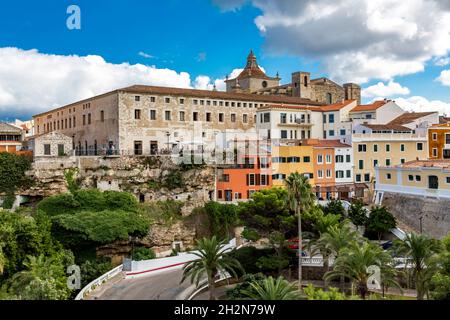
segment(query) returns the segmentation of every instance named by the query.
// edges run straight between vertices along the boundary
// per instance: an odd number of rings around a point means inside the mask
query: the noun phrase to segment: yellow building
[[[376,167],[376,180],[377,178],[376,190],[377,194],[376,199],[376,203],[381,203],[384,192],[389,192],[419,196],[450,199],[450,160],[429,160],[419,161],[415,160],[395,167]]]
[[[283,144],[276,145],[272,147],[272,181],[274,187],[280,187],[284,186],[284,180],[292,173],[298,172],[307,175],[310,179],[311,185],[314,185],[314,177],[313,150],[313,146],[309,146],[301,145],[301,141],[294,141],[290,142],[283,142]]]
[[[425,160],[428,156],[428,147],[426,134],[420,134],[409,128],[397,125],[373,125],[366,124],[355,127],[352,139],[354,159],[354,172],[355,182],[375,182],[375,168],[379,166],[386,167],[390,167],[416,160]]]

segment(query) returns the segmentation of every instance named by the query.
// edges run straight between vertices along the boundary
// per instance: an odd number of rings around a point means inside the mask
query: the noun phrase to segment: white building
[[[399,117],[406,112],[393,101],[387,100],[382,100],[380,101],[376,101],[371,104],[367,105],[359,105],[354,108],[349,112],[349,116],[352,121],[354,126],[365,123],[374,124],[386,124]]]
[[[260,138],[265,139],[309,139],[313,138],[317,139],[321,139],[323,134],[322,125],[322,114],[320,108],[315,106],[301,106],[278,104],[280,105],[268,105],[261,107],[257,110],[257,118],[256,127]]]
[[[353,171],[354,167],[353,156],[353,149],[351,145],[347,144],[343,144],[335,147],[335,164],[336,178],[335,176],[336,185],[347,184],[353,183]]]
[[[351,143],[352,129],[352,122],[350,118],[349,114],[351,110],[357,107],[357,100],[347,100],[342,102],[331,105],[321,107],[321,111],[323,112],[322,118],[323,130],[323,137],[326,139],[340,139],[344,143]]]

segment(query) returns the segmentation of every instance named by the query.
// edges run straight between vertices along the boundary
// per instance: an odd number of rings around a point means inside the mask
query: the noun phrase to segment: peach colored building
[[[450,123],[443,124],[435,125],[428,129],[429,156],[430,159],[435,160],[450,159]]]

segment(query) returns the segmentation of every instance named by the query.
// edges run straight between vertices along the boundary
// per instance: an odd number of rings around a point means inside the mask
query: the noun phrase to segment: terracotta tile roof
[[[450,130],[450,123],[442,123],[440,124],[436,124],[432,125],[432,128],[449,128]]]
[[[351,148],[352,146],[348,144],[343,143],[339,140],[327,140],[311,139],[307,139],[309,140],[305,140],[304,144],[307,145],[316,147],[321,148]]]
[[[373,103],[369,105],[360,105],[351,110],[350,112],[357,112],[370,111],[374,111],[378,109],[386,104],[391,101],[383,100],[381,101],[376,101]]]
[[[128,88],[119,89],[119,91],[135,93],[164,94],[197,97],[202,98],[225,99],[229,99],[260,102],[273,103],[279,103],[311,105],[319,106],[324,104],[312,100],[293,97],[266,95],[262,95],[243,93],[231,93],[220,91],[189,89],[166,87],[161,87],[138,85],[127,87]]]
[[[337,103],[330,105],[323,106],[322,105],[321,110],[325,112],[330,111],[338,111],[352,103],[353,103],[357,100],[345,100],[345,101]]]
[[[189,97],[208,98],[212,99],[237,100],[262,103],[283,103],[297,105],[302,105],[321,106],[324,104],[307,99],[286,96],[264,95],[245,93],[230,93],[222,91],[203,90],[180,88],[155,86],[139,85],[135,85],[123,88],[112,91],[96,96],[73,103],[32,116],[37,117],[66,108],[66,107],[73,106],[90,101],[93,99],[118,93],[119,92],[123,92],[139,94],[152,94],[171,95]]]
[[[402,115],[391,121],[389,124],[402,125],[410,123],[416,120],[433,114],[437,114],[439,112],[411,112],[409,113],[405,113]]]
[[[393,124],[360,124],[363,126],[375,131],[400,131],[405,132],[403,131],[410,132],[413,130],[409,128],[404,126]]]
[[[0,122],[0,132],[3,133],[15,133],[19,134],[23,131],[21,129],[17,127],[4,122]]]
[[[405,168],[420,168],[425,167],[430,168],[435,168],[450,169],[450,160],[416,160],[408,162],[407,162],[403,164],[398,166],[398,167]]]

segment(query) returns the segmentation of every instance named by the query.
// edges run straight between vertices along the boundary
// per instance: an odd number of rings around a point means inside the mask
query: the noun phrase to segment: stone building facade
[[[73,142],[72,138],[62,134],[56,132],[52,132],[33,138],[31,142],[34,157],[50,157],[67,156],[72,155],[73,147]]]
[[[232,140],[236,138],[255,137],[255,120],[257,109],[270,104],[309,105],[316,106],[321,104],[310,100],[284,96],[264,96],[251,94],[148,86],[132,86],[107,93],[34,116],[35,130],[38,135],[51,132],[61,133],[72,138],[78,155],[89,155],[104,154],[111,151],[122,154],[149,154],[176,146],[192,149],[207,146],[214,146],[217,140]]]

